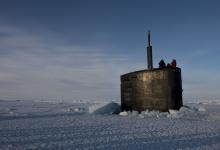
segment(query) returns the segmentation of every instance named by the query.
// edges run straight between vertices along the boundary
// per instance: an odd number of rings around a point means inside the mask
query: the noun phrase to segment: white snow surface
[[[62,149],[66,150],[71,149],[75,150],[80,149],[92,150],[101,149],[113,150],[117,149],[122,150],[144,149],[151,150],[171,150],[193,150],[220,149],[220,105],[216,103],[198,103],[189,103],[182,107],[179,111],[171,110],[161,113],[157,111],[144,111],[139,114],[135,111],[131,112],[122,112],[117,115],[113,113],[119,109],[118,104],[114,103],[105,104],[79,103],[59,103],[28,101],[8,101],[0,100],[0,149],[18,150],[29,149]]]

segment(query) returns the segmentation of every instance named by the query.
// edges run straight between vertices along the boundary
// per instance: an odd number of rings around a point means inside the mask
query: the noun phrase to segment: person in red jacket
[[[176,68],[177,64],[175,59],[173,59],[171,63],[171,67]]]

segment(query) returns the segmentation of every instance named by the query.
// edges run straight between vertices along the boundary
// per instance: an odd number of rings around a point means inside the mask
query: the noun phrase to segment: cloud
[[[20,28],[8,25],[0,25],[0,99],[33,99],[58,100],[62,99],[71,101],[76,99],[97,100],[120,100],[120,75],[129,72],[141,69],[143,69],[145,64],[139,64],[138,61],[132,61],[133,56],[129,56],[118,53],[112,53],[110,48],[111,46],[106,45],[105,47],[93,46],[85,44],[84,45],[71,43],[66,38],[44,29],[36,31],[33,29]],[[194,59],[206,55],[208,51],[195,51],[191,57],[177,58],[179,64],[182,68],[183,86],[184,92],[183,90],[184,97],[190,98],[197,97],[205,98],[214,96],[219,97],[218,89],[219,89],[218,81],[220,76],[218,71],[213,69],[209,72],[211,68],[195,67],[196,63]]]
[[[78,99],[99,100],[119,100],[120,95],[119,91],[120,83],[120,75],[124,73],[135,69],[139,64],[127,64],[129,58],[119,54],[110,54],[108,50],[97,47],[91,47],[87,45],[76,45],[66,42],[66,39],[58,35],[54,36],[55,33],[46,32],[40,33],[31,32],[22,28],[16,28],[8,25],[6,26],[1,25],[0,28],[0,68],[1,72],[0,77],[0,91],[1,99],[53,99],[57,100],[61,99],[68,100]]]

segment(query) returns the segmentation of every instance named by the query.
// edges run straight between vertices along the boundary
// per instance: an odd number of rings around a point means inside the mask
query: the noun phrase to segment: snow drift
[[[110,102],[112,103],[108,103],[96,104],[89,107],[89,113],[96,114],[119,114],[121,110],[121,108],[119,104],[114,102]]]

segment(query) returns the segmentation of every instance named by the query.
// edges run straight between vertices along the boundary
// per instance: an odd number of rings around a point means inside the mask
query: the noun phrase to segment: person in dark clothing
[[[161,59],[159,63],[159,68],[165,68],[166,66],[166,65],[163,59]]]
[[[169,62],[167,65],[167,68],[171,68],[171,64]]]

